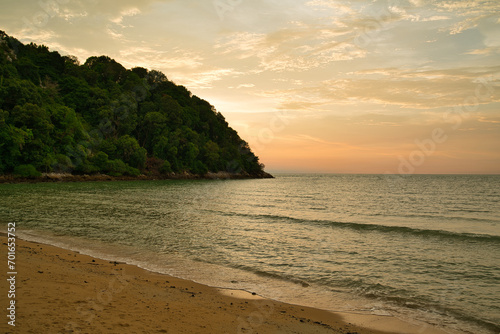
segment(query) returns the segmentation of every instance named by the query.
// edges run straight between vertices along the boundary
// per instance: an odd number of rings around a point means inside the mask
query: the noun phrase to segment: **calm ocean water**
[[[20,235],[109,259],[121,260],[150,269],[212,285],[251,291],[279,300],[344,312],[390,315],[441,325],[447,329],[467,333],[500,333],[500,176],[436,175],[416,175],[401,177],[374,175],[278,175],[276,179],[209,181],[169,181],[0,185],[0,220],[5,231],[7,221],[15,221]]]

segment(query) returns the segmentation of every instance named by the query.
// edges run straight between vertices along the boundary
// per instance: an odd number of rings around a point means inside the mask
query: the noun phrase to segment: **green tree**
[[[221,167],[220,165],[219,167],[220,156],[220,152],[221,150],[218,144],[210,140],[206,142],[203,148],[203,153],[204,159],[209,170],[214,171],[218,171]]]
[[[108,163],[109,158],[107,154],[101,151],[98,152],[98,153],[94,155],[91,159],[91,161],[98,171],[104,172]]]
[[[30,164],[26,164],[28,165],[20,165],[15,167],[14,171],[14,175],[26,178],[33,178],[41,176],[41,173],[37,171],[35,167]]]
[[[183,165],[188,169],[194,169],[195,166],[197,161],[196,159],[199,153],[199,149],[198,148],[194,143],[190,142],[189,142],[184,146]]]
[[[19,128],[26,132],[32,132],[32,138],[24,145],[22,153],[23,161],[28,164],[32,164],[38,168],[42,168],[46,171],[50,170],[50,165],[47,165],[47,161],[46,157],[51,153],[54,142],[51,133],[54,127],[51,122],[50,115],[46,109],[33,104],[28,103],[22,106],[16,106],[11,113],[10,118],[14,126]]]
[[[37,85],[41,82],[40,78],[39,67],[34,64],[31,59],[30,59],[26,57],[21,57],[16,63],[16,68],[22,79],[29,80],[36,85]]]
[[[152,151],[155,142],[157,137],[164,131],[165,126],[167,122],[167,119],[165,115],[159,112],[148,112],[141,123],[139,133],[139,137],[141,141],[142,146],[146,148],[148,151]]]
[[[139,169],[144,168],[147,158],[147,151],[139,145],[136,139],[128,135],[120,137],[116,143],[117,151],[117,155],[126,163],[135,168]]]
[[[22,151],[26,142],[30,142],[33,136],[31,130],[25,131],[7,123],[9,116],[9,112],[0,109],[0,173],[11,172],[18,163],[22,157]]]

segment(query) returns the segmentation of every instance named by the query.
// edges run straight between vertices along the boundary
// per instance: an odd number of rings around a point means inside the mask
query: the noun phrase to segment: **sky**
[[[107,55],[129,68],[139,66],[162,71],[171,80],[211,103],[250,146],[270,172],[427,174],[500,173],[500,1],[494,0],[249,0],[1,0],[0,29],[25,43],[43,44],[65,55],[75,55],[83,64],[89,56]]]

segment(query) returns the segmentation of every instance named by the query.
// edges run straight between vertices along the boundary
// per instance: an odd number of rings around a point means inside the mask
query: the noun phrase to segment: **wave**
[[[314,280],[310,281],[302,278],[286,274],[282,272],[265,270],[246,265],[232,265],[233,268],[253,273],[264,278],[268,278],[296,284],[306,289],[317,287],[331,291],[344,292],[348,290],[355,294],[373,301],[375,306],[392,309],[406,309],[420,311],[427,315],[434,314],[432,315],[446,319],[457,319],[460,323],[464,322],[470,324],[474,328],[478,327],[490,333],[498,333],[500,330],[500,324],[463,312],[450,305],[445,305],[442,300],[432,300],[428,296],[418,295],[413,292],[384,285],[377,283],[369,283],[362,280],[353,278],[351,279],[346,278],[341,281],[333,282],[325,282],[321,280]]]
[[[404,218],[431,218],[443,220],[452,221],[460,219],[466,219],[469,221],[489,223],[493,220],[486,218],[469,217],[453,216],[447,216],[437,215],[433,213],[427,213],[415,214],[407,213]],[[392,215],[383,213],[376,213],[371,216],[378,216],[393,217],[391,218],[398,217],[402,217],[396,214]],[[479,211],[474,211],[454,210],[449,210],[455,212],[469,212],[467,213],[476,212],[481,212]],[[486,213],[488,211],[482,211]]]
[[[479,327],[492,333],[500,333],[500,324],[479,317],[462,311],[456,308],[451,304],[445,305],[442,300],[432,300],[425,296],[415,295],[408,291],[378,284],[370,284],[358,279],[353,280],[345,280],[343,285],[350,288],[357,294],[373,300],[391,305],[408,309],[419,310],[429,313],[442,316],[448,319],[453,318]]]
[[[465,233],[435,229],[422,229],[413,227],[384,225],[368,223],[345,222],[326,220],[303,219],[286,216],[263,214],[252,214],[232,212],[228,212],[209,210],[212,212],[225,216],[236,216],[257,219],[268,219],[271,221],[287,221],[291,223],[318,225],[361,231],[387,233],[410,235],[421,237],[429,237],[459,240],[463,241],[484,242],[500,243],[500,236],[496,235],[473,233]]]

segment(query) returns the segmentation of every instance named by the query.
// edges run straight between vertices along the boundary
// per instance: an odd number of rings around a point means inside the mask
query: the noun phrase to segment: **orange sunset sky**
[[[496,0],[393,0],[383,1],[351,0],[165,0],[161,1],[105,0],[1,0],[0,29],[24,42],[43,44],[65,55],[76,55],[82,63],[90,56],[107,55],[129,68],[140,66],[164,72],[170,80],[182,85],[214,106],[250,145],[270,172],[393,173],[500,173],[500,2]]]

